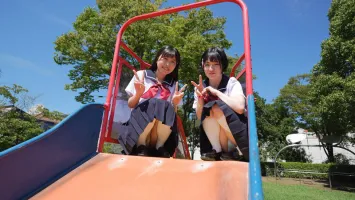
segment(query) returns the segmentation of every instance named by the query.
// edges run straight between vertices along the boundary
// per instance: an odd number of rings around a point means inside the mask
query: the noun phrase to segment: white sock
[[[217,153],[222,151],[222,148],[219,139],[220,130],[220,126],[219,125],[215,119],[211,117],[206,117],[202,123],[206,134],[214,150],[216,150]]]
[[[171,133],[171,131],[170,127],[164,124],[163,125],[161,121],[158,121],[157,132],[157,138],[156,149],[160,148],[161,147],[165,144],[166,141],[169,137]]]

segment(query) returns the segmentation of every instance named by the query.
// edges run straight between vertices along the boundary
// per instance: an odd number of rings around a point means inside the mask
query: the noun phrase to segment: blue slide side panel
[[[258,140],[256,124],[255,105],[254,101],[254,97],[253,95],[249,95],[247,100],[248,102],[248,111],[249,139],[249,154],[250,158],[249,165],[249,200],[264,200],[262,186],[260,162],[259,152],[258,145]]]
[[[102,104],[89,104],[84,106],[79,110],[68,117],[51,129],[43,133],[38,136],[13,147],[0,153],[0,200],[15,199],[23,199],[34,194],[67,173],[78,165],[96,154],[97,144],[99,136],[104,108]]]

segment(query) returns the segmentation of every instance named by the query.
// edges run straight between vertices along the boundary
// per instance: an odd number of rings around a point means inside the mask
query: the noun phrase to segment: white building
[[[327,156],[324,151],[323,147],[303,147],[307,154],[311,156],[312,163],[321,163],[327,160]],[[334,155],[339,154],[339,153],[344,155],[350,162],[350,164],[355,164],[355,155],[348,151],[340,148],[333,148]],[[312,133],[308,133],[306,139],[302,141],[301,140],[301,144],[308,145],[321,145],[320,141],[319,140],[316,136],[316,135]],[[350,150],[354,152],[355,152],[355,145],[348,143],[345,147]],[[349,136],[354,135],[354,133],[349,133]]]

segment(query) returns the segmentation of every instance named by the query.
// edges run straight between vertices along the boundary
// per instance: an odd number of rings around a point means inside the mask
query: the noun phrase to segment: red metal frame
[[[119,89],[119,80],[114,81],[116,76],[118,80],[121,72],[122,64],[120,64],[117,71],[117,64],[119,60],[119,55],[120,47],[124,48],[128,52],[135,58],[137,59],[143,68],[150,66],[141,59],[126,45],[121,41],[122,36],[127,27],[134,22],[141,20],[157,17],[162,15],[174,13],[182,11],[201,7],[220,3],[225,2],[232,2],[237,4],[241,7],[243,20],[244,40],[245,57],[246,65],[245,69],[246,75],[247,89],[247,95],[252,94],[252,78],[250,46],[250,39],[249,28],[248,13],[246,5],[240,0],[205,0],[207,1],[198,2],[194,3],[173,8],[166,9],[158,11],[151,13],[140,15],[132,18],[123,24],[118,33],[115,46],[114,56],[113,60],[112,65],[108,90],[108,94],[104,105],[105,109],[100,136],[98,144],[98,152],[102,152],[103,147],[104,143],[107,138],[105,137],[107,133],[111,128],[112,125],[108,127],[108,121],[111,125],[113,120],[109,119],[109,115],[114,116],[115,109],[110,109],[115,107],[115,103],[112,105],[113,100],[115,100]],[[112,94],[114,88],[114,99],[112,99]],[[116,88],[114,86],[116,81]]]
[[[240,65],[244,59],[245,58],[245,54],[243,52],[242,56],[241,56],[233,67],[230,74],[231,78],[233,75],[233,78],[236,70]]]
[[[106,138],[107,138],[111,132],[113,123],[115,107],[116,107],[116,103],[115,103],[117,100],[118,91],[120,83],[120,77],[122,69],[122,63],[122,59],[120,59],[121,62],[119,62],[118,67],[117,77],[116,81],[116,85],[112,102],[112,107],[111,111],[110,116],[108,127],[108,131],[106,131],[105,139]]]
[[[125,50],[136,59],[138,59],[136,60],[140,63],[141,67],[146,68],[147,68],[151,65],[150,64],[141,59],[138,55],[123,42],[122,42],[120,46]]]
[[[256,122],[254,98],[253,94],[252,75],[250,36],[248,13],[245,3],[241,0],[207,0],[198,2],[173,8],[166,9],[134,17],[124,23],[118,32],[115,47],[114,56],[112,64],[110,79],[108,88],[108,92],[104,106],[105,110],[102,123],[99,141],[98,142],[98,152],[102,152],[103,146],[105,141],[111,141],[112,138],[107,138],[105,133],[113,127],[107,126],[109,121],[112,125],[112,119],[108,120],[109,116],[114,116],[115,111],[112,106],[112,103],[116,98],[119,87],[119,82],[122,66],[122,61],[119,57],[120,46],[123,48],[139,61],[141,68],[145,68],[149,66],[141,59],[121,41],[122,36],[127,27],[134,22],[163,15],[201,7],[226,2],[230,2],[235,3],[240,6],[242,13],[244,40],[244,50],[245,68],[236,76],[239,77],[245,73],[246,73],[246,95],[249,103],[248,108],[249,145],[250,149],[249,152],[250,156],[249,169],[249,199],[263,199],[263,195],[260,165],[259,152],[257,142],[258,144],[258,139],[256,127]],[[121,63],[117,68],[117,64],[120,59]],[[112,99],[112,92],[116,96]],[[187,145],[185,136],[184,145]],[[181,132],[184,136],[183,128]],[[235,69],[238,65],[234,65]],[[189,156],[189,152],[185,155]]]
[[[245,67],[236,77],[237,81],[246,71]]]
[[[180,117],[178,115],[177,117],[177,125],[180,132],[180,135],[183,141],[184,153],[186,157],[186,158],[191,159],[190,153],[188,149],[188,145],[187,145],[185,132],[184,130],[182,121]],[[174,156],[176,156],[175,153]]]
[[[129,62],[124,59],[125,58],[119,57],[120,62],[123,62],[121,63],[130,69],[133,70],[135,70],[135,67],[129,64]]]

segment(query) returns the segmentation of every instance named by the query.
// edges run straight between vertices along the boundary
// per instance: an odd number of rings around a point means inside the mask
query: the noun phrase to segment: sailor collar
[[[147,69],[149,70],[145,70],[145,78],[147,78],[153,81],[154,82],[158,82],[158,80],[156,78],[155,72],[151,71],[153,70]],[[169,76],[166,76],[163,82],[164,83],[171,87],[172,87],[174,82],[172,77],[168,75]]]
[[[220,83],[217,89],[218,90],[222,92],[223,94],[226,91],[227,85],[229,81],[230,77],[229,77],[224,74],[222,74],[222,78]],[[204,80],[204,83],[207,88],[209,85],[209,80],[208,78]]]

